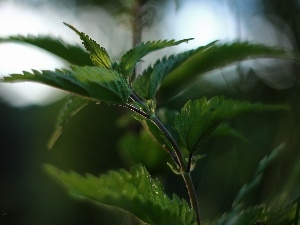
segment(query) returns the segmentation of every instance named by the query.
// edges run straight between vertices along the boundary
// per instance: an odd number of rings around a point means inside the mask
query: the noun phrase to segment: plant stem
[[[186,187],[188,191],[188,193],[190,200],[191,207],[195,210],[196,216],[196,221],[198,225],[200,225],[201,224],[200,215],[199,205],[198,202],[195,190],[192,180],[190,172],[185,172],[181,174],[184,180]]]
[[[180,149],[177,143],[173,137],[167,129],[155,115],[150,118],[164,134],[172,146],[175,152],[177,158],[178,164],[181,170],[181,173],[187,189],[190,201],[191,206],[195,211],[196,215],[196,219],[197,225],[201,225],[199,206],[195,190],[190,173],[188,170],[187,166]]]

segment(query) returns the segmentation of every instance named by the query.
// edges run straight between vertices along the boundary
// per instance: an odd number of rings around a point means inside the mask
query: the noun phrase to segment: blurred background
[[[67,93],[37,84],[27,83],[23,84],[0,84],[0,225],[19,224],[67,225],[72,224],[119,224],[131,218],[118,212],[114,212],[109,208],[76,201],[70,198],[63,189],[47,176],[41,167],[45,163],[50,163],[66,170],[74,170],[80,173],[91,173],[96,175],[111,169],[128,168],[132,163],[145,161],[142,155],[137,154],[133,157],[129,155],[132,145],[128,140],[129,135],[133,142],[141,128],[133,121],[127,121],[125,110],[112,106],[91,104],[75,116],[65,129],[62,135],[51,151],[47,151],[47,144],[54,129],[59,110],[63,105]],[[224,42],[247,41],[275,46],[293,52],[299,53],[300,33],[300,1],[293,0],[148,0],[0,0],[0,37],[15,35],[49,35],[63,39],[66,43],[80,43],[79,37],[62,23],[67,22],[89,35],[108,50],[112,58],[117,59],[132,46],[132,5],[139,1],[143,14],[144,29],[140,39],[144,41],[148,40],[196,38],[187,44],[154,53],[144,59],[140,66],[144,68],[161,56],[194,48],[218,40]],[[262,59],[243,62],[200,77],[181,95],[165,103],[172,109],[180,109],[187,99],[221,94],[227,97],[264,103],[287,104],[292,110],[285,112],[249,115],[230,122],[246,137],[247,141],[231,137],[217,137],[207,144],[206,156],[193,174],[201,205],[205,206],[202,217],[211,220],[221,215],[229,209],[238,190],[251,179],[261,159],[279,146],[281,150],[277,160],[270,165],[265,173],[262,184],[252,194],[248,204],[270,200],[275,207],[287,201],[292,201],[299,196],[300,165],[299,138],[300,113],[299,98],[299,65],[287,61]],[[31,46],[17,43],[0,43],[0,76],[33,69],[41,70],[67,67],[68,63],[51,54]],[[184,187],[180,179],[169,171],[164,163],[165,155],[156,152],[148,166],[152,174],[159,177],[166,186],[166,193],[176,193],[182,197],[186,197]]]

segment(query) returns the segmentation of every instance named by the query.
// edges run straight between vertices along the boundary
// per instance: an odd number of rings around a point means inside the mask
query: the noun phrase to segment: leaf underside
[[[48,165],[44,167],[48,173],[67,189],[68,192],[75,197],[80,198],[87,198],[101,204],[118,207],[134,215],[141,220],[148,224],[155,225],[163,225],[167,224],[178,225],[196,225],[194,211],[190,209],[186,201],[179,199],[175,194],[171,200],[163,191],[163,188],[159,181],[152,179],[147,171],[143,166],[139,165],[134,166],[130,172],[123,169],[116,171],[111,171],[104,175],[97,177],[89,174],[84,177],[74,172],[66,173],[52,166]]]
[[[66,100],[66,102],[64,106],[61,110],[57,122],[55,130],[53,133],[48,145],[48,148],[51,149],[56,142],[57,140],[60,136],[64,127],[68,124],[70,119],[82,109],[91,101],[87,99],[79,96],[73,95],[69,95]]]
[[[205,98],[192,101],[191,100],[186,103],[179,114],[177,116],[175,120],[175,128],[179,135],[181,140],[187,149],[191,152],[199,150],[206,141],[211,137],[212,133],[221,123],[240,115],[245,113],[265,111],[280,110],[286,109],[286,107],[278,105],[272,105],[252,104],[248,102],[244,102],[228,99],[221,97],[214,97],[209,100]]]
[[[72,66],[70,71],[65,69],[61,70],[50,71],[46,70],[40,72],[35,70],[31,72],[23,72],[23,74],[13,74],[8,77],[4,77],[2,81],[5,82],[10,82],[31,81],[40,83],[55,87],[63,90],[99,101],[104,102],[116,104],[121,104],[126,102],[128,98],[130,93],[130,89],[128,85],[121,75],[114,71],[99,67],[84,67]]]

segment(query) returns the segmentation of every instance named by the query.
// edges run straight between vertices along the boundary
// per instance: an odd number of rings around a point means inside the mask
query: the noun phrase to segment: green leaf
[[[216,128],[214,132],[213,131],[213,136],[220,137],[231,137],[236,138],[242,140],[240,141],[248,142],[247,138],[241,133],[237,130],[232,127],[227,123],[224,123],[222,124]]]
[[[161,86],[161,89],[163,96],[168,97],[174,96],[184,89],[188,84],[194,80],[196,76],[203,74],[209,71],[230,65],[234,63],[237,63],[242,60],[258,58],[276,58],[293,60],[297,59],[294,56],[276,48],[268,46],[256,44],[252,44],[245,42],[241,43],[237,42],[230,44],[215,44],[209,45],[196,53],[185,61],[168,75],[164,80]]]
[[[28,72],[23,72],[23,74],[13,74],[8,77],[4,77],[2,81],[5,82],[11,82],[30,81],[37,82],[55,87],[76,94],[86,97],[88,97],[94,100],[117,104],[121,104],[126,102],[128,98],[131,91],[128,84],[125,80],[121,75],[114,71],[99,67],[84,67],[72,66],[70,70],[41,71],[41,72],[35,70],[34,69],[32,73]]]
[[[209,100],[205,98],[193,101],[188,101],[182,109],[180,114],[178,114],[175,120],[175,128],[179,135],[181,140],[187,149],[191,152],[199,150],[204,143],[211,137],[212,133],[221,123],[233,118],[244,113],[262,111],[281,110],[286,108],[284,106],[272,105],[252,104],[248,102],[241,102],[229,99],[227,100],[222,97],[214,97]]]
[[[133,87],[136,93],[137,93],[142,97],[146,99],[153,99],[160,86],[161,83],[165,77],[178,67],[185,61],[193,55],[202,50],[211,46],[217,42],[213,42],[208,45],[194,50],[190,50],[176,55],[172,55],[168,57],[164,57],[163,59],[157,61],[153,66],[149,66],[146,70],[144,70],[142,74],[138,76],[134,82]]]
[[[185,39],[177,41],[173,40],[153,41],[143,42],[137,45],[133,48],[125,53],[121,58],[119,62],[119,71],[127,77],[130,77],[133,73],[136,64],[141,58],[150,53],[156,50],[177,45],[187,41],[192,40],[191,38],[189,39]]]
[[[63,23],[77,33],[80,37],[87,51],[90,52],[90,57],[94,65],[108,69],[109,69],[112,67],[112,63],[110,57],[105,48],[101,47],[98,43],[93,40],[87,35],[84,33],[77,30],[76,28],[69,24],[65,23]]]
[[[53,133],[48,145],[48,148],[51,149],[57,140],[60,136],[64,127],[68,124],[69,120],[89,103],[89,100],[75,95],[69,95],[64,106],[61,110],[56,126],[55,130]]]
[[[266,214],[265,216],[264,208],[260,206],[256,206],[254,207],[250,207],[246,209],[243,209],[239,207],[234,208],[229,212],[225,214],[220,218],[213,222],[209,223],[206,224],[208,225],[236,225],[254,225],[258,224],[261,225],[257,222],[264,222]]]
[[[118,207],[134,215],[138,218],[146,223],[153,225],[163,225],[167,224],[178,225],[196,225],[194,211],[190,209],[186,201],[180,201],[178,197],[174,195],[171,200],[164,192],[161,183],[156,179],[152,179],[147,171],[143,166],[139,165],[134,166],[130,172],[122,169],[117,171],[111,171],[104,175],[97,177],[89,174],[84,177],[74,172],[68,173],[62,171],[52,166],[48,165],[44,167],[48,173],[67,189],[69,193],[75,197],[94,200],[94,202],[106,205]]]
[[[244,208],[243,205],[238,205],[233,208],[228,212],[218,219],[214,221],[209,223],[204,223],[207,225],[228,225],[226,224],[235,225],[269,225],[267,224],[274,225],[294,225],[294,219],[296,208],[294,204],[286,208],[282,208],[279,210],[271,210],[264,206],[255,206]]]
[[[255,195],[260,195],[258,190],[261,190],[261,185],[265,171],[270,165],[272,163],[277,159],[278,160],[280,152],[284,150],[284,145],[282,144],[276,148],[272,151],[270,155],[263,158],[260,162],[256,172],[255,173],[251,181],[247,184],[242,187],[238,193],[234,201],[233,206],[234,207],[235,207],[240,204],[248,204],[248,202],[252,202],[253,199],[259,198]]]
[[[23,44],[29,44],[40,48],[54,54],[55,55],[75,65],[84,66],[84,65],[91,66],[92,64],[88,54],[82,47],[75,45],[71,45],[64,42],[63,40],[49,36],[34,36],[30,35],[28,36],[12,36],[5,38],[0,38],[0,43],[3,42],[15,42]]]

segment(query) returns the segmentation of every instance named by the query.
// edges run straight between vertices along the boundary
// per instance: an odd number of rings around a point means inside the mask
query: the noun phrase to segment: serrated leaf
[[[236,42],[231,44],[218,44],[212,45],[199,51],[187,60],[185,61],[168,75],[164,80],[162,84],[160,89],[162,92],[163,96],[168,97],[174,96],[184,89],[189,83],[195,79],[195,77],[204,73],[230,65],[234,63],[237,63],[242,60],[258,58],[276,58],[292,60],[299,60],[295,56],[277,48],[264,45],[256,44],[251,44],[247,42]]]
[[[23,74],[13,74],[8,77],[4,77],[2,81],[5,82],[11,82],[30,81],[37,82],[48,85],[86,97],[96,100],[116,104],[121,104],[126,102],[128,98],[131,91],[128,84],[121,75],[114,71],[110,70],[100,67],[85,67],[71,66],[72,70],[59,70],[51,71],[45,70],[40,72],[35,70],[34,69],[32,73],[28,72],[23,72]]]
[[[105,48],[101,47],[97,42],[92,39],[87,35],[84,33],[77,30],[76,28],[69,24],[65,23],[63,23],[77,33],[80,37],[87,51],[90,52],[90,57],[94,65],[108,69],[109,69],[112,67],[112,63],[110,57]]]
[[[137,93],[142,97],[146,99],[153,99],[160,86],[161,83],[165,77],[178,67],[185,61],[190,57],[198,52],[215,44],[217,42],[213,42],[208,45],[194,50],[190,50],[185,52],[167,57],[162,58],[162,59],[157,61],[153,66],[149,66],[146,70],[144,70],[142,74],[138,76],[134,82],[133,87],[136,93]]]
[[[141,58],[150,53],[156,50],[177,45],[188,41],[193,39],[184,39],[177,41],[173,40],[153,41],[143,42],[137,45],[133,48],[125,53],[121,58],[119,62],[119,71],[127,77],[131,76],[134,70],[136,64]]]
[[[181,140],[187,149],[191,152],[197,151],[201,148],[202,144],[206,142],[211,136],[213,131],[222,123],[239,115],[250,112],[254,112],[276,110],[281,110],[286,108],[283,106],[273,105],[252,104],[248,102],[243,102],[222,98],[224,97],[214,97],[208,100],[204,98],[193,101],[188,101],[182,109],[180,114],[176,117],[175,122],[175,128],[179,135]]]
[[[48,148],[51,149],[57,140],[60,136],[64,127],[69,123],[69,120],[89,103],[89,100],[85,98],[74,95],[69,95],[66,100],[64,107],[62,108],[58,118],[55,130],[53,133],[48,145]]]
[[[49,36],[34,36],[31,35],[27,36],[12,36],[4,38],[0,38],[0,43],[3,42],[15,42],[23,44],[23,43],[32,45],[40,48],[54,54],[55,55],[71,63],[72,64],[82,66],[91,66],[92,64],[88,54],[82,47],[75,45],[71,45],[64,42],[63,40]]]
[[[141,220],[148,224],[155,225],[163,225],[167,224],[178,225],[196,225],[194,211],[190,209],[186,201],[180,201],[175,195],[171,200],[164,192],[162,186],[158,180],[153,180],[147,171],[143,166],[139,165],[134,166],[130,172],[122,169],[117,171],[111,171],[104,175],[97,177],[89,174],[84,177],[74,172],[68,173],[62,171],[52,166],[48,165],[45,168],[47,172],[68,190],[74,197],[90,199],[97,203],[118,207],[134,215]]]

